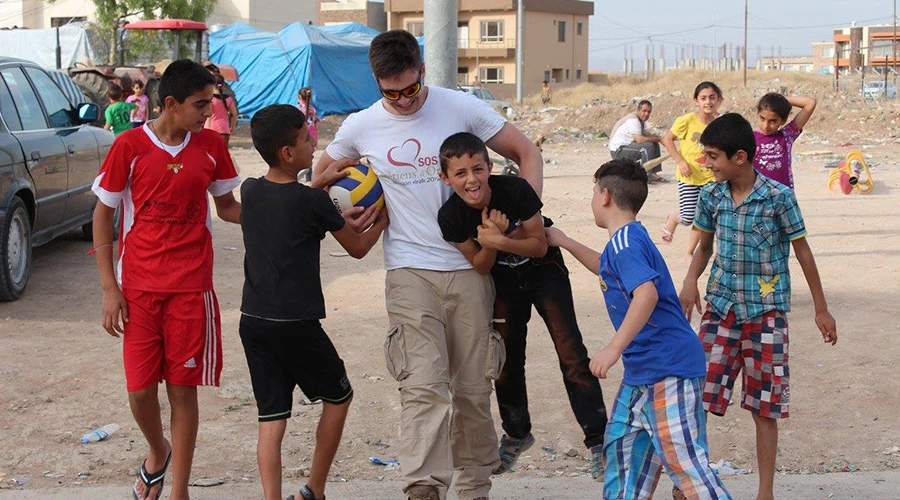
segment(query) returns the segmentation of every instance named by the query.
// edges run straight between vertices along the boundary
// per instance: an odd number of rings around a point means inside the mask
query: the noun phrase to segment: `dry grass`
[[[527,98],[517,110],[519,114],[517,125],[532,137],[542,134],[548,136],[571,135],[593,137],[609,134],[611,127],[619,118],[632,109],[637,99],[649,99],[655,104],[650,124],[665,129],[677,116],[695,110],[692,98],[694,87],[702,80],[714,80],[722,89],[724,97],[720,112],[739,112],[755,123],[756,102],[765,92],[785,90],[789,94],[817,97],[819,105],[807,128],[830,137],[837,136],[852,138],[865,130],[871,135],[874,124],[878,134],[894,137],[900,108],[896,102],[866,102],[858,96],[834,91],[832,78],[822,75],[786,72],[748,72],[748,84],[744,87],[741,72],[718,73],[714,79],[710,71],[676,70],[660,74],[649,81],[637,75],[612,76],[609,86],[590,83],[554,89],[552,106],[563,110],[543,112],[537,95]]]

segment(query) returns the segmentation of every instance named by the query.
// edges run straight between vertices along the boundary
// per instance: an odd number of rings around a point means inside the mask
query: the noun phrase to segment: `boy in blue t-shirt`
[[[621,387],[616,397],[604,438],[606,465],[603,499],[651,498],[663,468],[678,488],[690,499],[727,499],[731,498],[709,465],[706,423],[702,401],[705,361],[702,345],[684,315],[666,264],[644,227],[634,219],[648,196],[648,174],[635,161],[619,159],[603,164],[594,175],[592,209],[597,226],[609,230],[610,240],[601,254],[567,237],[560,229],[547,228],[548,243],[566,249],[593,273],[598,275],[610,318],[617,331],[612,341],[592,357],[590,368],[602,380],[622,356],[625,371]]]

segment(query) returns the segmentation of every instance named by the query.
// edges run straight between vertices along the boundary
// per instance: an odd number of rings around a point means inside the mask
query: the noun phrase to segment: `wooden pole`
[[[748,0],[745,0],[744,25],[743,55],[743,84],[745,88],[747,85],[747,60],[748,26]]]

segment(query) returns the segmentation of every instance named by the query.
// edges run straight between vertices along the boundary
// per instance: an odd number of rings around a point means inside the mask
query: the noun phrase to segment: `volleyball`
[[[384,207],[384,196],[382,187],[378,178],[373,169],[363,164],[359,164],[347,168],[349,175],[337,181],[330,186],[328,191],[333,203],[340,213],[353,207],[357,206],[366,208],[374,204],[379,208]]]

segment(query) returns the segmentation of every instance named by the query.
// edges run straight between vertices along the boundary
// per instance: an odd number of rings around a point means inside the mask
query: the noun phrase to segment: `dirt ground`
[[[900,357],[899,328],[891,313],[900,301],[900,225],[896,213],[900,183],[894,127],[888,123],[871,125],[872,134],[857,141],[874,166],[875,193],[867,196],[834,194],[825,189],[829,156],[802,156],[803,152],[830,151],[844,156],[850,148],[836,146],[842,138],[816,131],[813,121],[795,147],[795,176],[798,195],[832,312],[838,321],[839,341],[836,347],[823,344],[814,324],[811,297],[796,259],[791,260],[794,288],[791,324],[792,417],[782,423],[777,466],[785,474],[900,470],[900,381],[894,364]],[[5,488],[30,490],[81,485],[129,485],[147,450],[128,408],[121,361],[120,341],[108,336],[98,324],[101,296],[93,257],[84,254],[91,246],[76,232],[34,250],[32,275],[23,299],[0,305],[0,484]],[[399,472],[369,463],[368,457],[395,458],[400,406],[396,386],[385,370],[382,347],[387,325],[384,302],[382,254],[380,244],[362,261],[340,255],[337,243],[329,236],[323,243],[322,275],[328,315],[323,323],[345,361],[356,394],[333,472],[333,481],[399,479]],[[223,478],[226,484],[259,484],[255,458],[256,412],[247,368],[237,332],[242,281],[243,244],[239,227],[214,219],[215,283],[221,309],[224,344],[222,387],[200,390],[201,420],[193,477]],[[549,334],[539,318],[531,322],[527,363],[536,446],[522,457],[512,478],[585,477],[589,472],[579,429],[570,411]],[[590,211],[591,173],[609,157],[603,140],[594,136],[557,132],[544,146],[544,212],[569,234],[600,250],[609,238],[593,225]],[[733,405],[726,416],[708,421],[712,458],[746,470],[755,468],[753,423],[748,413]],[[595,277],[568,257],[579,321],[590,353],[600,349],[613,334]],[[675,182],[652,186],[640,219],[658,242],[677,284],[688,269],[682,259],[686,233],[681,229],[672,245],[662,245],[657,234],[666,214],[677,207]],[[300,478],[310,463],[319,406],[297,405],[285,439],[284,460],[287,477]],[[239,136],[232,151],[243,177],[263,175],[264,164]],[[83,432],[115,421],[123,428],[106,441],[85,446],[77,442]],[[622,374],[620,364],[602,384],[608,406],[611,402]],[[673,178],[673,163],[666,162],[663,176]],[[564,454],[574,447],[575,457]]]

